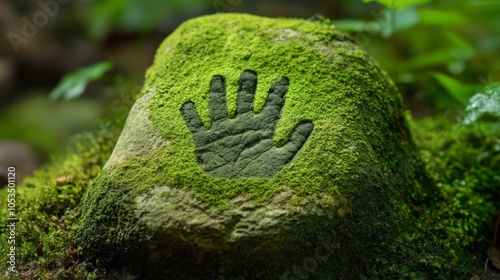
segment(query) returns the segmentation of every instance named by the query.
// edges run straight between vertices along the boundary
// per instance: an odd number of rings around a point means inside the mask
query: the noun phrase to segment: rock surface
[[[126,266],[140,270],[143,279],[212,279],[218,276],[264,279],[325,275],[346,278],[353,275],[369,275],[378,258],[387,254],[384,246],[399,235],[411,216],[411,195],[423,185],[423,171],[405,121],[401,98],[391,80],[362,49],[329,24],[295,19],[272,19],[240,14],[220,14],[188,20],[169,36],[159,48],[153,65],[148,71],[142,95],[132,109],[120,138],[111,157],[84,199],[78,242],[89,257],[107,260],[114,266]]]

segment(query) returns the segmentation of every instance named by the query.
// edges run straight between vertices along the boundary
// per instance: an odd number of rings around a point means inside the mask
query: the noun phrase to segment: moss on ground
[[[96,265],[85,262],[74,240],[75,232],[80,211],[79,203],[84,193],[92,183],[111,153],[119,133],[118,129],[109,125],[103,125],[98,131],[83,133],[77,137],[77,143],[68,148],[64,154],[53,157],[49,166],[39,170],[33,175],[24,179],[16,188],[16,216],[19,220],[16,225],[16,266],[19,273],[17,276],[10,276],[6,279],[100,279],[104,273],[97,270]],[[2,269],[7,260],[6,253],[11,244],[6,243],[8,231],[3,225],[0,230],[1,256]],[[3,206],[0,210],[0,220],[7,221],[7,209]],[[6,201],[7,191],[4,187],[0,192],[0,201]]]
[[[411,129],[418,147],[426,164],[428,172],[437,185],[439,192],[433,196],[427,196],[428,204],[424,206],[414,206],[417,215],[406,232],[399,237],[389,248],[400,255],[405,261],[381,260],[381,271],[392,272],[400,278],[419,279],[468,279],[472,276],[478,261],[476,257],[478,252],[474,250],[475,246],[486,238],[490,239],[499,207],[497,190],[500,186],[500,136],[481,129],[480,125],[464,127],[459,123],[440,117],[430,117],[425,119],[411,122]],[[392,278],[391,273],[384,276]]]
[[[500,206],[498,202],[498,189],[500,189],[500,133],[490,131],[479,123],[465,127],[456,121],[442,117],[435,117],[413,122],[412,129],[414,137],[420,149],[429,173],[438,186],[439,194],[432,198],[432,202],[429,207],[421,209],[419,218],[407,240],[408,244],[415,243],[426,249],[423,258],[419,261],[427,267],[435,271],[449,270],[462,275],[459,279],[471,276],[476,260],[476,253],[470,250],[479,243],[487,240],[491,240],[498,210]]]

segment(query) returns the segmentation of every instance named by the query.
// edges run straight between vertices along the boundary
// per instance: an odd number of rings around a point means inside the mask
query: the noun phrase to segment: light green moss
[[[102,272],[97,272],[96,267],[84,261],[74,240],[77,221],[80,214],[80,199],[100,171],[111,152],[119,133],[117,129],[110,125],[104,125],[98,131],[80,134],[77,143],[69,147],[65,153],[54,157],[51,163],[25,179],[16,186],[16,217],[19,219],[16,224],[16,267],[18,274],[6,279],[96,279],[101,278]],[[2,264],[6,264],[8,248],[13,244],[7,244],[8,229],[2,226],[0,230],[0,247]],[[0,210],[0,220],[7,221],[7,208],[3,206]],[[1,189],[0,194],[0,201],[6,201],[7,189]]]

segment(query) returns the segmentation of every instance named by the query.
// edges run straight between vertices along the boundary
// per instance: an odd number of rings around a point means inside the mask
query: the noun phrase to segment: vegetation
[[[431,274],[438,279],[446,279],[445,275],[453,275],[462,278],[471,276],[476,260],[474,252],[470,251],[471,246],[491,236],[497,208],[496,199],[499,187],[500,153],[500,139],[487,134],[479,124],[462,128],[458,123],[450,124],[450,120],[445,118],[429,118],[424,120],[412,121],[412,132],[427,164],[429,173],[438,184],[440,195],[432,198],[431,206],[417,209],[419,214],[418,223],[392,245],[392,249],[400,255],[400,260],[378,259],[383,276],[418,277]],[[75,222],[80,213],[79,202],[83,194],[108,158],[119,133],[115,126],[105,125],[100,130],[82,134],[79,141],[64,155],[54,157],[53,163],[26,180],[17,187],[19,211],[18,245],[19,269],[22,279],[31,279],[37,277],[44,279],[99,279],[113,275],[134,275],[127,271],[106,271],[96,263],[92,264],[85,261],[74,244]],[[0,218],[6,220],[5,207],[0,213]],[[5,241],[6,229],[2,228],[1,239]],[[2,190],[0,199],[5,199],[6,190]],[[6,261],[6,256],[2,254],[2,262]],[[2,243],[3,251],[7,244]]]
[[[439,193],[428,197],[428,202],[413,209],[418,220],[402,236],[387,247],[393,252],[394,259],[377,259],[378,277],[419,279],[432,274],[435,279],[467,278],[472,275],[477,261],[484,263],[484,259],[478,259],[477,244],[482,243],[490,244],[499,207],[500,171],[500,91],[498,83],[500,58],[497,54],[500,44],[497,32],[500,28],[497,17],[500,12],[500,5],[494,0],[396,1],[374,1],[381,3],[356,4],[357,14],[343,5],[343,19],[332,19],[331,23],[338,29],[349,33],[390,75],[403,95],[406,104],[411,111],[408,116],[413,136],[427,167],[428,172],[437,185]],[[17,240],[18,270],[22,279],[99,279],[105,278],[134,279],[134,275],[127,271],[108,271],[97,262],[91,263],[84,259],[74,241],[75,223],[81,213],[79,203],[84,193],[109,157],[119,133],[119,127],[124,118],[123,112],[116,114],[109,111],[99,117],[118,120],[118,126],[107,124],[80,135],[70,149],[57,152],[45,166],[17,186],[18,219]],[[125,102],[124,92],[131,92],[139,79],[113,72],[111,80],[103,74],[109,69],[109,64],[99,64],[94,70],[73,73],[73,84],[67,82],[52,93],[53,98],[74,99],[56,103],[76,115],[87,116],[80,119],[88,125],[98,116],[94,107],[112,108],[109,97],[122,102],[126,109],[132,102]],[[110,1],[97,1],[86,7],[82,22],[86,22],[84,29],[93,40],[103,40],[116,30],[147,36],[161,22],[161,15],[156,12],[150,17],[150,11],[159,11],[158,5],[115,5]],[[38,110],[49,99],[46,91],[45,97],[29,100],[0,113],[0,138],[12,138],[29,142],[43,153],[54,153],[57,149],[57,129],[46,129],[40,123],[61,123],[66,113],[33,125],[28,125],[29,113]],[[1,227],[0,232],[1,263],[6,264],[6,241],[7,228]],[[82,85],[87,80],[100,80],[107,90],[96,88],[96,83],[82,95]],[[245,1],[240,5],[225,5],[235,11],[245,12]],[[93,91],[107,94],[93,99],[86,95]],[[0,189],[0,201],[6,201],[7,189]],[[190,7],[175,5],[164,9],[186,10]],[[0,211],[0,220],[5,221],[7,213],[4,206]],[[78,107],[82,114],[75,114]],[[93,103],[87,107],[90,98]]]
[[[111,153],[119,133],[119,129],[115,126],[103,123],[99,130],[86,132],[79,135],[75,143],[64,153],[53,157],[50,165],[37,171],[33,176],[27,178],[16,187],[17,222],[16,239],[17,268],[22,279],[99,279],[95,264],[86,264],[81,257],[74,241],[74,234],[80,211],[79,203],[84,193],[97,175]],[[2,251],[6,251],[9,245],[5,241],[8,233],[7,228],[1,227]],[[1,220],[7,220],[7,210],[4,206],[0,211]],[[6,202],[7,189],[2,189],[0,196],[1,200]],[[6,254],[2,254],[1,261],[5,264],[7,260]]]

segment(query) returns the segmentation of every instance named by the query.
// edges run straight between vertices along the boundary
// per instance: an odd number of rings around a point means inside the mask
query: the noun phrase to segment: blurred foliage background
[[[0,0],[0,26],[2,37],[0,41],[0,167],[14,163],[24,167],[21,172],[28,173],[50,160],[50,155],[64,150],[74,133],[97,128],[100,119],[121,128],[136,95],[142,86],[145,71],[152,62],[154,53],[160,42],[182,22],[192,17],[220,12],[241,12],[273,17],[290,17],[309,18],[319,14],[330,20],[332,24],[350,34],[374,57],[396,82],[414,118],[443,115],[451,121],[468,123],[479,122],[491,133],[497,132],[500,113],[500,87],[497,83],[500,77],[500,0],[382,0],[378,1],[356,0],[296,0],[292,1],[206,0],[57,0]]]

